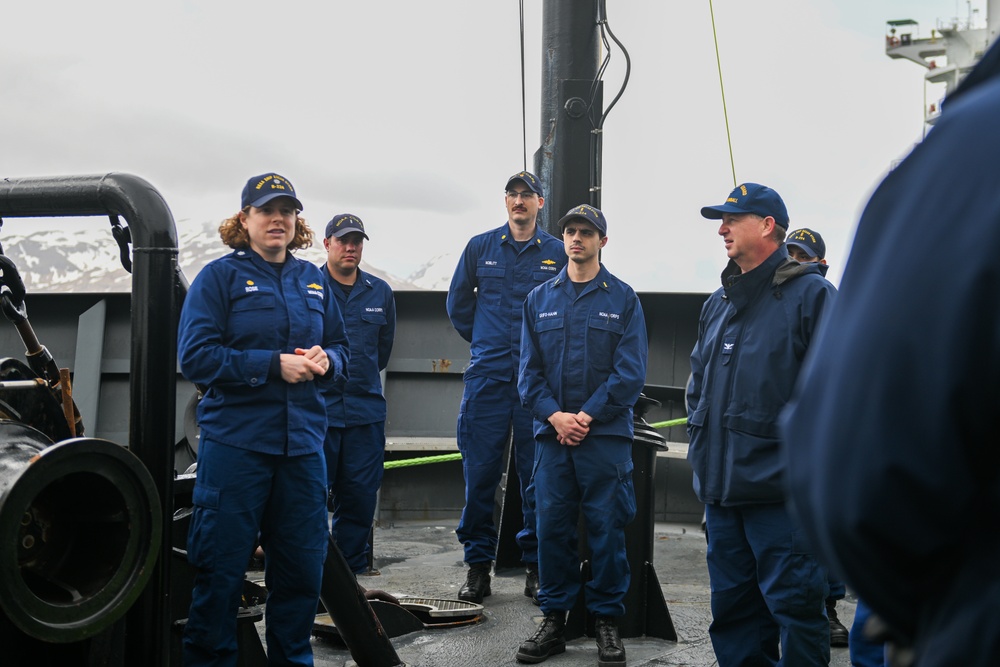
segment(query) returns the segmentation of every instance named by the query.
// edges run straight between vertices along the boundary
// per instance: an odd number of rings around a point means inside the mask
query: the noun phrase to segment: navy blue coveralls
[[[328,537],[326,526],[326,472],[322,450],[327,421],[321,384],[343,382],[348,356],[343,319],[316,266],[289,255],[280,274],[256,253],[245,248],[209,263],[194,279],[182,307],[178,335],[178,357],[183,376],[208,390],[198,405],[200,440],[193,512],[188,539],[188,560],[196,569],[191,607],[183,638],[185,666],[237,665],[237,619],[246,567],[258,537],[267,554],[264,579],[268,590],[266,640],[270,664],[312,665],[311,637]],[[281,379],[278,355],[320,344],[330,359],[330,372],[314,381],[289,384]]]
[[[927,136],[877,187],[862,213],[836,303],[820,333],[781,425],[788,443],[788,481],[795,508],[823,556],[893,632],[895,642],[913,645],[917,667],[996,665],[1000,651],[1000,529],[1000,440],[996,424],[1000,399],[1000,196],[997,185],[1000,144],[1000,44],[995,43],[945,102],[941,116]]]
[[[326,391],[328,426],[325,449],[332,504],[331,533],[352,570],[356,574],[368,570],[369,537],[384,469],[385,423],[387,410],[380,373],[388,364],[395,334],[396,314],[392,288],[380,278],[360,270],[349,296],[331,275],[327,267],[323,265],[319,268],[326,276],[328,289],[336,298],[343,316],[350,345],[349,378],[343,390]]]
[[[648,347],[643,310],[633,289],[609,273],[602,264],[599,274],[578,295],[564,268],[557,277],[532,291],[525,302],[518,388],[524,404],[534,416],[534,431],[537,443],[534,477],[537,522],[541,610],[545,613],[570,610],[578,598],[581,584],[577,529],[579,513],[584,514],[593,578],[586,585],[586,607],[592,614],[621,618],[630,578],[623,531],[637,511],[632,476],[633,407],[645,385]],[[587,437],[577,446],[560,445],[548,417],[559,411],[574,413],[582,411],[593,417]]]
[[[834,298],[837,290],[823,276],[818,264],[791,261],[784,246],[777,248],[762,264],[743,275],[732,260],[722,275],[723,286],[706,300],[700,317],[698,339],[691,356],[692,377],[688,387],[689,460],[693,469],[695,493],[706,506],[709,569],[713,618],[709,633],[720,665],[777,664],[780,641],[782,665],[827,665],[830,657],[829,624],[825,614],[826,570],[817,561],[802,530],[793,522],[786,507],[777,420],[791,394],[801,366],[828,302]]]
[[[513,240],[508,222],[501,227],[473,237],[467,245],[458,263],[447,297],[447,313],[456,330],[470,345],[471,361],[464,375],[465,387],[457,421],[457,442],[463,458],[466,492],[466,502],[456,533],[465,548],[465,562],[472,564],[492,561],[496,555],[497,531],[494,521],[494,496],[504,470],[503,456],[508,438],[512,430],[512,449],[520,484],[524,529],[516,536],[525,563],[537,562],[537,543],[533,504],[528,491],[535,448],[530,413],[521,406],[515,378],[519,354],[523,303],[529,291],[557,274],[567,261],[562,241],[537,227],[534,237],[521,247]]]

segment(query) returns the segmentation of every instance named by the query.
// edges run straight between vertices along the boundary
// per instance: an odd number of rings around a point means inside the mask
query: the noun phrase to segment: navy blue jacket
[[[198,406],[198,424],[204,436],[232,446],[263,453],[297,455],[321,451],[326,433],[327,416],[321,386],[326,383],[343,383],[348,360],[348,349],[343,320],[333,296],[324,287],[323,275],[315,265],[289,255],[280,276],[262,257],[250,250],[237,250],[204,266],[192,283],[182,308],[178,336],[178,354],[181,373],[190,381],[208,389]],[[277,377],[268,377],[275,353],[293,353],[296,347],[307,348],[321,344],[330,359],[330,371],[322,379],[290,384]]]
[[[788,258],[785,246],[780,247],[759,266],[743,275],[732,260],[722,275],[723,286],[707,299],[701,312],[697,342],[691,355],[692,378],[687,392],[689,445],[688,458],[694,473],[694,490],[702,502],[735,505],[784,501],[783,461],[779,453],[778,415],[792,394],[793,386],[827,303],[837,291],[824,277],[818,263],[800,264]]]
[[[648,346],[644,315],[637,296],[631,287],[612,275],[602,264],[599,273],[578,296],[564,268],[557,277],[534,289],[528,296],[524,308],[518,388],[522,403],[534,415],[534,435],[555,434],[555,429],[546,419],[556,412],[585,412],[593,418],[589,435],[611,435],[633,438],[633,407],[644,387],[647,367]]]
[[[466,373],[511,382],[518,367],[522,310],[526,295],[536,286],[555,276],[567,261],[563,242],[537,227],[534,238],[519,250],[511,235],[509,222],[500,227],[475,236],[468,243],[459,261],[447,295],[447,312],[454,327],[465,340],[470,342],[471,360]]]
[[[871,608],[905,638],[916,639],[917,665],[993,665],[1000,654],[1000,442],[997,417],[1000,398],[1000,190],[997,186],[1000,154],[1000,46],[994,45],[956,91],[946,99],[942,115],[930,133],[876,189],[862,214],[837,302],[821,332],[781,426],[789,447],[789,483],[796,510],[823,556]]]
[[[335,387],[325,392],[329,427],[349,427],[385,421],[387,411],[379,372],[387,367],[394,341],[396,314],[392,289],[384,280],[360,270],[350,295],[346,295],[325,264],[319,267],[326,278],[327,289],[334,295],[344,318],[348,340],[350,344],[349,379],[342,391]]]

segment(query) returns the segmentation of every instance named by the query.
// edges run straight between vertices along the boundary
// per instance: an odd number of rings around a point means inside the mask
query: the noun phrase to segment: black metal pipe
[[[130,426],[129,447],[152,475],[160,500],[162,515],[158,525],[170,527],[173,508],[172,486],[176,376],[176,329],[185,281],[177,264],[177,233],[172,215],[160,192],[144,179],[123,172],[100,175],[0,179],[0,217],[70,217],[119,215],[128,222],[135,254],[132,287],[132,344],[130,370]],[[158,557],[150,581],[127,616],[126,663],[167,667],[169,660],[169,635],[168,566],[172,544],[169,531],[164,528]]]
[[[541,177],[545,190],[546,206],[539,212],[538,223],[548,232],[558,234],[553,226],[571,206],[591,202],[592,124],[590,109],[596,106],[598,118],[603,104],[601,84],[596,81],[599,67],[600,33],[597,22],[598,0],[545,0],[543,4],[543,53],[541,91],[541,146],[535,154],[535,171]]]

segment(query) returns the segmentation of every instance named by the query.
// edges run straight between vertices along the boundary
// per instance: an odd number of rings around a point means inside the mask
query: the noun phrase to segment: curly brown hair
[[[221,223],[219,227],[219,232],[222,242],[232,249],[244,249],[250,247],[250,239],[246,229],[241,223],[239,215],[249,213],[250,207],[246,207]],[[298,249],[311,247],[313,242],[313,234],[305,219],[296,214],[295,232],[292,241],[285,247],[289,251],[294,251]]]

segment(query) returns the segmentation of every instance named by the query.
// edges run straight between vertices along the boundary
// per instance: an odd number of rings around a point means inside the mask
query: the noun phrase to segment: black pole
[[[172,495],[175,398],[176,390],[176,330],[184,281],[177,264],[177,235],[173,217],[161,194],[149,182],[130,174],[110,173],[102,175],[8,179],[0,180],[0,217],[70,217],[119,215],[128,222],[135,248],[132,289],[132,341],[130,371],[130,421],[129,448],[147,468],[160,495],[163,531],[158,559],[146,588],[126,617],[126,665],[168,666],[170,625],[168,573],[172,543],[170,529],[174,504]]]
[[[545,190],[545,205],[539,215],[539,222],[544,230],[559,235],[554,223],[570,208],[578,204],[592,203],[592,182],[593,160],[601,161],[592,148],[594,118],[599,118],[603,107],[602,84],[596,80],[599,66],[600,38],[597,0],[544,0],[543,7],[541,129],[542,143],[535,155],[535,172],[541,177]]]

